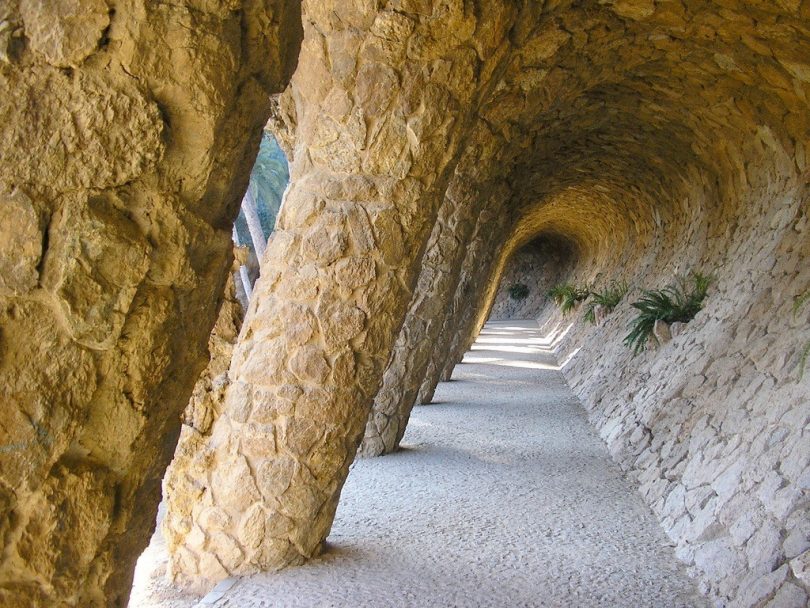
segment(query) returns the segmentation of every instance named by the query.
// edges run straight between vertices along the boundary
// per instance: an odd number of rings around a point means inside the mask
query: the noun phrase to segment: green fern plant
[[[560,283],[549,290],[548,295],[553,299],[560,309],[563,315],[567,315],[578,303],[587,299],[591,293],[589,287],[578,287],[568,283]]]
[[[799,381],[803,380],[804,373],[808,359],[810,358],[810,342],[808,342],[801,351],[799,363]],[[809,289],[797,297],[794,301],[793,310],[794,318],[798,315],[799,311],[810,299],[810,289]]]
[[[675,283],[659,290],[644,290],[640,299],[632,304],[639,312],[629,325],[631,332],[624,338],[624,344],[633,350],[634,356],[645,350],[648,339],[652,334],[656,320],[662,320],[668,323],[678,322],[687,323],[702,309],[709,287],[713,281],[713,277],[697,272],[693,272],[685,278],[678,278]]]
[[[529,287],[522,283],[515,283],[509,287],[508,292],[510,297],[514,300],[519,301],[523,300],[528,297],[529,293]]]
[[[592,291],[591,298],[588,302],[584,315],[584,319],[592,324],[596,323],[595,307],[599,305],[603,306],[608,313],[613,311],[613,310],[625,296],[628,290],[628,286],[626,282],[611,282],[602,292]]]

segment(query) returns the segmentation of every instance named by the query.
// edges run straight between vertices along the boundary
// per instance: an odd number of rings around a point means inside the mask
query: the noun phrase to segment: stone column
[[[472,295],[466,304],[464,311],[460,316],[460,325],[454,333],[453,338],[447,359],[444,364],[440,376],[440,381],[450,381],[455,366],[460,362],[475,342],[490,314],[505,265],[511,254],[511,250],[508,235],[503,234],[501,243],[494,248],[493,255],[488,261],[486,269],[474,283],[475,287]]]
[[[472,241],[467,251],[457,288],[452,303],[446,310],[442,326],[418,393],[417,400],[421,405],[430,403],[447,361],[473,331],[476,318],[475,314],[481,306],[487,280],[502,248],[511,224],[510,217],[505,211],[507,200],[493,200],[493,205],[480,216]]]
[[[295,1],[208,3],[204,13],[197,2],[31,1],[5,3],[0,10],[0,114],[0,430],[0,605],[8,607],[125,606],[135,563],[153,531],[162,475],[174,449],[182,411],[207,360],[206,345],[232,260],[230,231],[269,110],[267,97],[285,86],[292,72],[301,36],[300,9]]]
[[[408,419],[440,331],[445,309],[450,303],[457,284],[465,252],[482,206],[482,197],[488,195],[495,199],[506,199],[506,186],[502,183],[498,187],[488,184],[484,186],[474,184],[474,172],[464,172],[456,174],[446,195],[422,262],[422,268],[412,301],[384,375],[382,387],[376,395],[361,447],[361,454],[365,456],[377,456],[395,451],[405,431]],[[480,157],[472,156],[466,167],[480,169]]]
[[[368,413],[416,282],[419,261],[482,92],[488,90],[493,69],[503,62],[510,46],[502,40],[510,19],[501,19],[494,35],[476,18],[492,9],[473,10],[472,3],[436,3],[436,9],[416,13],[364,10],[343,1],[306,4],[304,43],[292,88],[298,124],[290,185],[276,229],[269,241],[264,264],[231,365],[223,413],[189,459],[189,468],[175,468],[166,485],[170,508],[163,528],[171,553],[171,574],[178,583],[200,587],[225,576],[295,565],[316,554],[330,529],[341,489],[360,442]],[[487,36],[493,41],[488,49],[476,49]]]

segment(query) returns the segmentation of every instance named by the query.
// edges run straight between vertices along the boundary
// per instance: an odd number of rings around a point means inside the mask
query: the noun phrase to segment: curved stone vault
[[[163,524],[175,583],[198,591],[227,576],[297,565],[319,553],[354,456],[396,451],[415,403],[426,403],[471,345],[496,304],[502,278],[525,245],[540,237],[572,251],[554,279],[598,285],[625,280],[631,293],[599,326],[561,318],[545,299],[533,313],[548,327],[572,325],[557,344],[565,374],[617,461],[628,471],[707,595],[733,606],[801,606],[810,588],[810,400],[801,357],[810,336],[803,296],[809,289],[810,2],[806,0],[302,0],[183,0],[165,5],[136,0],[11,1],[0,7],[0,138],[0,392],[3,408],[0,430],[0,604],[12,606],[125,605],[135,559],[152,531],[164,469],[177,449],[163,484],[168,512]],[[230,237],[263,127],[273,132],[290,159],[290,183],[237,339],[241,313],[225,285],[233,258]],[[704,308],[675,338],[634,358],[622,344],[638,293],[696,269],[715,277]],[[550,275],[539,271],[534,287],[545,292]],[[194,392],[179,444],[181,412]]]

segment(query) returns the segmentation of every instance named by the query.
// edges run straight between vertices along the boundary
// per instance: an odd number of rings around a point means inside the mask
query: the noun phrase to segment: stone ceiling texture
[[[167,4],[111,0],[74,0],[65,3],[11,2],[0,7],[0,110],[0,215],[0,389],[5,410],[0,428],[0,603],[11,606],[124,605],[134,559],[153,526],[160,480],[180,430],[179,414],[206,363],[206,342],[218,311],[230,262],[230,231],[265,122],[291,157],[291,180],[226,377],[215,387],[209,376],[227,364],[211,361],[164,486],[169,509],[164,525],[175,583],[201,591],[223,577],[298,564],[318,553],[329,529],[354,454],[379,455],[396,450],[414,403],[429,403],[437,383],[451,374],[488,316],[510,257],[540,233],[575,244],[576,261],[565,269],[571,281],[626,280],[634,290],[665,285],[675,273],[702,270],[716,275],[707,305],[683,335],[634,359],[620,343],[632,312],[627,301],[600,327],[575,324],[559,345],[567,376],[618,461],[628,470],[707,593],[734,606],[803,606],[810,583],[808,384],[795,378],[799,353],[810,338],[806,321],[791,314],[794,298],[810,289],[807,150],[810,143],[810,1],[806,0],[546,0],[188,0]],[[547,308],[543,322],[563,321]]]

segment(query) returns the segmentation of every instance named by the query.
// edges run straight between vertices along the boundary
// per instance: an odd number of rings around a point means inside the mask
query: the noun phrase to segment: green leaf
[[[657,320],[662,320],[668,323],[679,322],[686,323],[693,319],[702,308],[710,286],[714,280],[712,276],[693,271],[686,277],[678,277],[674,283],[658,290],[643,290],[641,298],[630,304],[640,312],[629,324],[631,330],[624,340],[625,345],[633,349],[635,356],[644,350]]]

